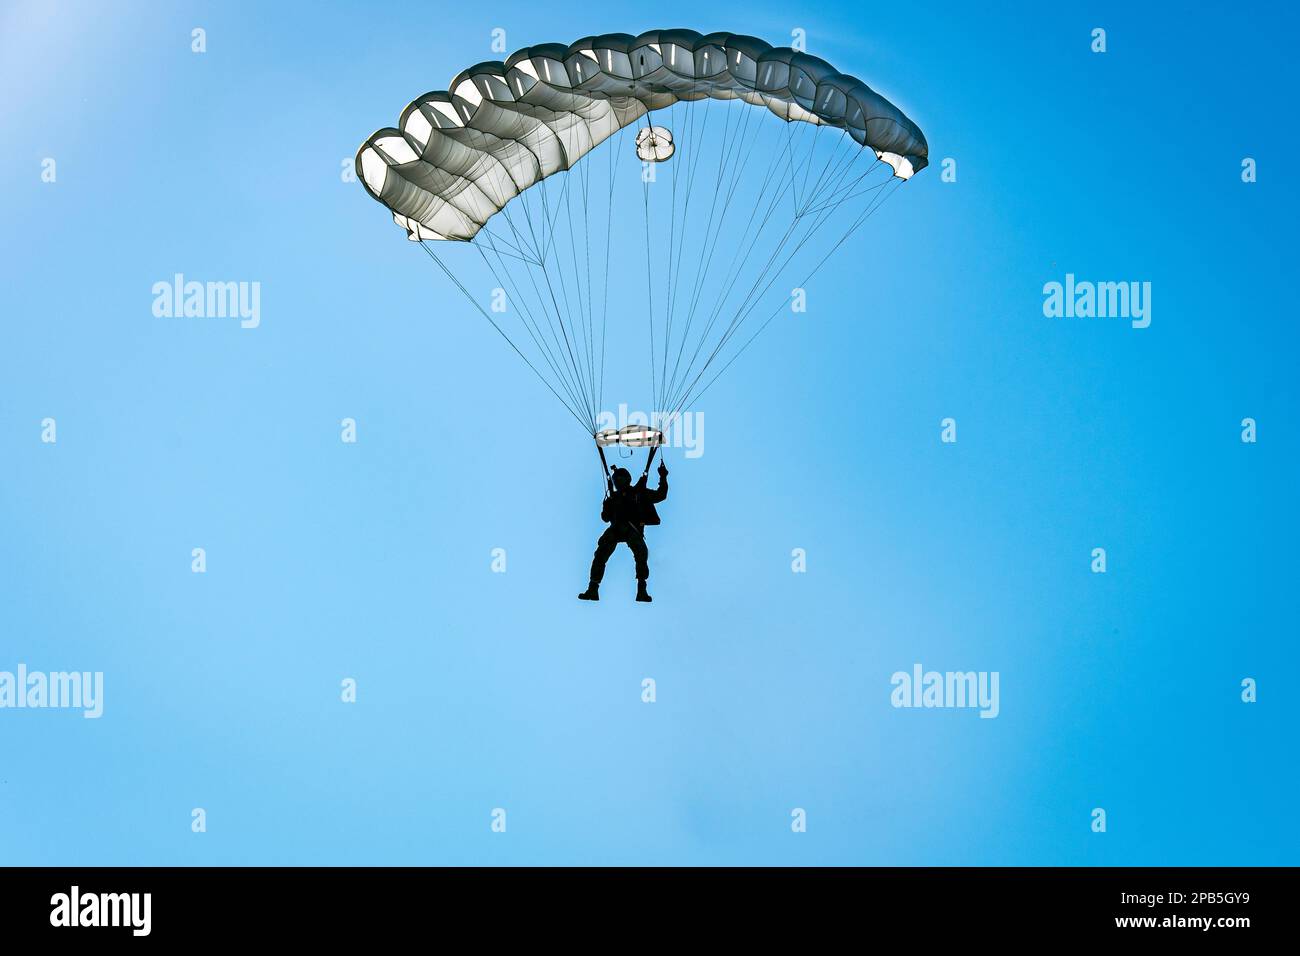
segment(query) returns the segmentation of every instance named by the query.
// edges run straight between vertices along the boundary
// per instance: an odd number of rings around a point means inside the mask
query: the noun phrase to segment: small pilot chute
[[[636,138],[636,149],[638,157],[643,161],[652,162],[662,162],[670,158],[675,152],[671,131],[661,126],[648,126],[640,129]]]

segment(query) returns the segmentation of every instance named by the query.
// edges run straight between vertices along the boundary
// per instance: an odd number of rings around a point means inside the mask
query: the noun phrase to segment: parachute
[[[644,161],[651,162],[663,162],[670,158],[675,151],[670,130],[663,127],[654,126],[640,129],[637,134],[636,145],[638,157]]]
[[[503,62],[478,63],[454,77],[449,90],[424,93],[402,110],[397,126],[377,130],[355,155],[358,178],[465,298],[487,319],[597,444],[658,448],[665,428],[709,387],[790,303],[792,283],[802,287],[900,185],[928,164],[928,144],[918,126],[868,85],[813,56],[744,35],[678,29],[585,37],[567,46],[549,43],[520,49]],[[602,424],[607,363],[623,383],[649,371],[651,425],[630,442]],[[505,306],[488,303],[494,286]]]

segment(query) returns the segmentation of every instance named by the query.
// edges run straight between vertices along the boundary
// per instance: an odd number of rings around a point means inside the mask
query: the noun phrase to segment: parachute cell
[[[897,108],[858,79],[840,73],[821,59],[743,35],[722,33],[703,36],[690,30],[663,30],[633,36],[621,34],[588,37],[567,47],[551,44],[522,48],[504,62],[482,62],[453,78],[450,92],[433,92],[417,98],[402,113],[398,127],[376,131],[359,150],[357,171],[370,194],[392,210],[398,223],[423,238],[468,240],[515,195],[554,174],[570,168],[609,136],[651,112],[673,106],[680,99],[738,99],[785,119],[841,128],[906,179],[928,164],[928,146],[920,129]],[[361,156],[371,149],[371,175],[367,175]],[[382,176],[372,167],[376,156],[388,167]]]

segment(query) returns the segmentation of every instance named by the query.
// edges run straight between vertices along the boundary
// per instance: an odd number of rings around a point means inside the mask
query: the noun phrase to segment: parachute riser
[[[613,490],[612,479],[612,473],[607,462],[603,447],[599,442],[595,442],[599,454],[602,466],[602,472],[608,494],[611,494]]]
[[[609,465],[604,450],[604,446],[597,440],[596,445],[601,462],[603,475],[608,493],[613,493],[613,482],[612,478],[613,472]],[[648,476],[656,454],[662,441],[657,441],[650,446],[650,451],[641,477],[644,479]]]

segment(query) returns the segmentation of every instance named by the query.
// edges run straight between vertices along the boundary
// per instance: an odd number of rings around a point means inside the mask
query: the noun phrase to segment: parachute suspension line
[[[757,111],[743,103],[739,105],[742,119],[739,134],[731,141],[729,115],[723,138],[728,147],[721,151],[716,179],[713,185],[713,201],[708,218],[714,225],[711,242],[706,228],[704,247],[697,266],[697,273],[685,327],[682,332],[668,392],[672,393],[676,387],[679,374],[684,372],[681,362],[704,287],[704,280],[722,234],[731,203],[742,177],[742,170],[747,171],[752,150],[752,140],[746,141],[750,119]],[[721,212],[715,216],[719,196],[723,197]],[[764,178],[767,183],[775,162],[769,164],[769,176]]]
[[[591,185],[592,171],[596,163],[584,164],[582,198],[583,222],[581,231],[584,249],[583,257],[586,289],[585,304],[587,335],[588,366],[591,377],[593,396],[593,424],[603,402],[603,394],[598,384],[595,335],[594,292],[592,276],[591,233]]]
[[[729,114],[724,133],[725,148],[721,150],[709,222],[705,228],[704,255],[697,256],[697,279],[690,297],[691,303],[687,318],[687,328],[679,333],[680,340],[671,378],[668,373],[667,361],[673,329],[678,317],[677,303],[681,295],[680,267],[689,223],[690,200],[698,172],[701,152],[689,157],[685,171],[674,168],[673,229],[680,229],[680,237],[670,236],[669,258],[673,265],[669,272],[668,304],[665,313],[664,358],[658,376],[652,363],[652,388],[655,393],[656,408],[672,419],[676,405],[670,398],[676,397],[682,358],[689,340],[689,331],[698,306],[706,267],[725,226],[727,213],[740,176],[733,176],[728,188],[720,188],[724,173],[729,167],[738,169],[740,156],[748,159],[753,152],[746,147],[745,133],[732,138]],[[768,267],[777,260],[799,224],[799,220],[830,173],[840,169],[834,149],[821,166],[814,182],[812,173],[819,168],[815,162],[817,141],[811,140],[806,159],[796,162],[795,157],[799,152],[793,139],[794,123],[787,123],[786,148],[773,155],[764,179],[764,193],[781,161],[792,174],[789,178],[793,211],[791,226],[768,258]],[[750,241],[737,249],[725,283],[687,369],[693,364],[720,315],[722,305],[735,287],[740,275],[737,264],[742,265],[751,255],[784,195],[784,190],[778,190],[763,210],[762,203],[753,205],[746,228],[752,225],[754,217],[761,209],[764,214],[758,229],[750,232]],[[765,285],[762,281],[764,273],[760,273],[737,310],[737,318],[743,318],[753,310],[751,300],[757,292],[765,292],[779,276],[773,276]],[[710,104],[706,104],[704,123],[697,138],[694,113],[691,113],[690,130],[685,140],[689,148],[695,149],[707,128]],[[647,236],[647,270],[653,271],[651,238]],[[684,220],[679,228],[676,221],[679,211],[676,192],[682,192],[683,196],[680,212]],[[719,197],[724,199],[722,217],[715,215]],[[754,111],[746,110],[741,113],[747,131],[749,118]],[[734,318],[727,330],[726,338],[734,334],[737,323]],[[684,189],[677,189],[677,176],[683,177]],[[802,180],[792,171],[796,168],[804,173]],[[651,324],[652,345],[656,336]],[[715,349],[710,361],[718,355]],[[648,290],[652,292],[652,283],[648,283]]]
[[[546,283],[548,294],[564,340],[565,346],[579,383],[579,391],[582,395],[594,427],[594,412],[591,408],[590,389],[586,382],[581,363],[578,357],[582,354],[580,345],[575,341],[576,335],[571,336],[569,324],[564,317],[572,315],[563,269],[564,264],[556,242],[556,230],[561,208],[567,208],[571,171],[562,172],[563,180],[560,200],[555,203],[555,213],[545,213],[547,220],[547,242],[544,263],[554,257],[555,269],[542,268],[542,276]],[[549,203],[548,179],[541,182],[543,203]],[[560,296],[556,295],[555,284],[552,280],[552,274],[561,287]],[[564,307],[560,303],[561,297],[564,301]]]
[[[551,385],[527,357],[515,344],[494,319],[472,295],[464,285],[427,245],[425,241],[419,241],[420,246],[460,291],[465,298],[483,315],[509,345],[525,362],[538,378],[585,430],[587,426],[582,420],[580,416]]]
[[[583,186],[582,191],[583,225],[582,232],[585,257],[586,295],[586,321],[588,366],[592,373],[592,384],[595,409],[599,407],[602,397],[597,391],[595,375],[594,328],[592,280],[591,275],[590,212],[589,202],[591,170],[593,164],[583,164]],[[595,417],[593,414],[593,426]]]
[[[731,276],[730,280],[719,293],[712,311],[710,320],[700,344],[704,341],[731,290],[740,277],[740,272],[756,246],[773,214],[780,203],[784,190],[776,189],[772,194],[757,228],[752,230],[754,218],[762,208],[762,202],[754,204],[743,231],[751,238],[748,245],[738,244],[727,274]],[[783,160],[787,161],[791,151],[794,124],[788,122],[785,149],[774,154],[761,186],[760,195],[765,194]],[[698,349],[693,358],[698,356]]]
[[[704,142],[712,110],[713,98],[708,96],[703,104],[703,115],[698,134],[695,130],[695,115],[702,110],[696,109],[690,110],[690,121],[686,146],[687,173],[676,260],[676,270],[672,271],[660,383],[666,383],[668,376],[667,361],[673,325],[676,315],[680,281],[681,265],[684,259],[685,243],[689,230],[689,212],[698,168],[703,151],[697,147]],[[674,184],[678,172],[674,169]],[[667,394],[660,396],[661,400],[666,400]],[[655,411],[663,411],[657,405]]]
[[[749,121],[756,111],[745,104],[739,104],[741,119],[739,136],[731,137],[730,113],[735,111],[728,102],[723,138],[726,148],[720,151],[718,167],[713,189],[713,196],[701,255],[699,259],[685,326],[682,332],[668,391],[672,392],[675,387],[681,367],[681,361],[703,290],[707,267],[711,263],[736,191],[740,181],[741,157],[745,157],[744,168],[748,169],[748,158],[751,154],[746,139]],[[723,197],[721,212],[717,209],[719,196]],[[724,179],[729,163],[731,174]],[[708,237],[712,227],[712,240]]]
[[[597,386],[594,332],[593,297],[591,270],[590,226],[590,181],[592,164],[584,164],[581,195],[583,220],[581,230],[583,246],[582,265],[582,274],[575,277],[585,328],[588,372],[592,391],[593,429],[601,401]],[[575,240],[573,252],[575,273],[579,272],[579,258]]]
[[[550,188],[552,177],[542,178],[539,184],[540,188],[537,192],[541,207],[541,258],[544,263],[549,257],[554,223],[550,209]],[[567,178],[564,184],[567,188]]]
[[[674,245],[677,221],[677,194],[678,172],[682,161],[679,157],[678,162],[672,165],[672,182],[667,251],[668,257],[665,275],[666,288],[664,298],[665,317],[663,350],[666,357],[668,347],[668,340],[671,333],[671,305],[673,286]],[[672,128],[679,129],[677,120],[679,100],[670,109]],[[655,393],[652,384],[652,412],[659,409],[661,402],[661,396]],[[691,151],[694,152],[694,141],[688,137]],[[690,111],[692,119],[695,111]],[[652,315],[651,322],[655,322]]]
[[[652,250],[649,199],[649,183],[646,178],[647,161],[643,160],[640,174],[643,194],[643,209],[645,233],[647,295],[647,322],[650,346],[651,396],[652,407],[658,405],[655,374],[655,348]],[[653,126],[651,119],[652,110],[647,108],[644,114],[646,134],[650,134]]]
[[[498,246],[504,244],[519,252],[527,243],[514,222],[509,209],[503,209],[499,221],[504,221],[515,236],[517,246],[495,234],[490,223],[481,229],[473,244],[498,283],[499,288],[509,287],[510,293],[521,312],[520,324],[524,326],[538,351],[549,366],[556,380],[569,395],[575,409],[582,406],[577,397],[577,390],[546,343],[538,321],[529,303],[502,257],[507,256],[532,265],[542,265],[536,258],[528,255],[518,256],[503,252]],[[493,264],[485,249],[485,245],[497,258],[497,264]],[[498,180],[498,189],[504,192],[504,184]],[[501,171],[497,171],[499,177],[503,175]]]
[[[580,418],[585,410],[593,436],[604,389],[604,373],[612,268],[612,211],[617,190],[616,171],[621,168],[613,147],[629,134],[624,126],[609,146],[611,155],[601,162],[594,157],[535,184],[535,188],[519,191],[503,179],[504,167],[492,167],[488,175],[500,180],[496,191],[512,198],[496,217],[481,228],[474,244],[500,287],[509,288],[513,307],[538,354],[533,359],[535,370],[550,370],[553,393],[567,392],[566,406]],[[603,171],[608,209],[603,262],[592,263],[600,238],[591,235],[593,217],[600,226],[593,205]],[[567,152],[580,151],[581,127],[572,127],[561,135],[560,146]],[[600,282],[600,329],[596,328],[597,269],[604,272]],[[500,316],[493,316],[500,328],[504,323]]]
[[[575,173],[570,170],[563,173],[565,181],[561,194],[565,219],[568,225],[569,247],[575,274],[574,298],[579,302],[576,310],[571,302],[565,271],[564,251],[554,240],[556,230],[552,229],[552,248],[555,254],[555,277],[560,289],[560,297],[563,301],[562,316],[568,317],[573,326],[573,346],[577,353],[575,360],[581,370],[586,371],[582,361],[585,357],[585,339],[580,282],[577,278],[577,251],[573,233],[570,186]],[[582,383],[583,394],[591,413],[594,428],[595,415],[591,395],[595,387],[584,377]],[[561,208],[557,205],[555,223],[559,221]],[[560,302],[556,300],[556,310],[560,312]]]
[[[531,214],[531,206],[537,201],[531,190],[526,189],[518,195],[517,208],[523,211],[524,225],[527,230],[527,237],[520,233],[521,243],[526,239],[534,260],[540,265],[542,258],[542,254],[536,231]],[[508,214],[509,208],[508,206],[501,211]],[[513,229],[513,220],[511,224]]]
[[[664,294],[665,319],[662,346],[665,356],[668,348],[668,337],[671,333],[671,322],[670,317],[675,240],[677,227],[677,192],[679,161],[671,166],[672,181],[668,219],[667,266],[664,272],[665,289]],[[652,413],[661,407],[664,382],[656,377],[656,356],[654,347],[656,318],[652,307],[649,314],[651,345],[651,385]],[[649,232],[649,183],[646,183],[647,225],[647,279],[650,284],[653,280],[652,255]],[[679,128],[680,98],[669,107],[669,121],[673,129]]]
[[[790,195],[794,206],[797,210],[797,190],[798,182],[796,170],[795,155],[797,144],[793,144],[795,148],[789,148],[785,151]],[[790,132],[789,141],[797,139],[796,132],[802,133],[802,129],[796,131],[793,124],[797,121],[787,120],[788,128]]]
[[[780,275],[780,270],[770,271],[770,266],[777,260],[785,245],[795,233],[801,221],[803,214],[797,200],[790,224],[769,257],[763,269],[759,271],[739,307],[738,315],[747,314],[745,306],[756,294],[760,295],[770,287]],[[796,178],[791,180],[791,196],[796,195],[799,190],[799,182]],[[811,162],[812,152],[810,149],[809,156],[799,163],[800,168],[808,169]],[[771,278],[760,290],[759,285],[764,275],[768,274],[771,271]],[[804,195],[807,196],[805,176]],[[725,334],[730,334],[730,326]]]
[[[714,185],[714,202],[722,196],[722,212],[720,216],[709,216],[716,221],[711,242],[706,231],[704,251],[697,268],[697,278],[692,295],[686,323],[681,335],[672,378],[668,391],[671,392],[682,365],[682,359],[689,341],[689,334],[699,310],[700,298],[713,256],[726,224],[732,200],[739,184],[743,180],[742,170],[747,171],[749,158],[752,153],[743,136],[743,130],[747,127],[742,126],[742,135],[737,137],[730,152],[724,150],[720,161],[718,175]],[[726,272],[728,273],[741,262],[742,243],[738,243]],[[746,124],[752,111],[747,111],[743,113]],[[755,207],[751,205],[751,223]],[[743,232],[748,228],[749,222],[739,231]],[[770,162],[769,169],[775,166],[774,162]],[[731,175],[726,175],[729,167]],[[703,335],[707,335],[707,327]]]
[[[520,207],[523,211],[529,233],[535,237],[534,246],[542,251],[540,256],[529,264],[535,268],[528,269],[528,278],[539,308],[547,316],[547,323],[556,352],[568,359],[563,363],[569,371],[565,378],[572,380],[571,391],[576,395],[583,395],[586,391],[581,365],[574,354],[563,312],[559,307],[551,286],[547,262],[555,248],[549,239],[553,222],[548,211],[539,214],[542,218],[542,230],[540,236],[534,216],[535,207],[529,202],[529,192],[521,194]],[[544,294],[538,282],[536,271],[541,272],[548,285],[548,292]],[[541,197],[541,201],[549,203],[546,199],[546,186],[544,182],[537,191]],[[575,398],[578,407],[586,406],[590,412],[590,400]]]
[[[577,243],[573,233],[573,221],[568,197],[571,192],[568,180],[575,175],[572,170],[563,174],[566,178],[565,218],[568,225],[568,232],[570,260],[574,269],[572,297],[571,301],[564,251],[554,245],[555,259],[554,280],[559,286],[558,298],[551,280],[551,269],[545,272],[548,282],[548,288],[558,314],[561,310],[560,299],[564,300],[562,315],[571,317],[572,329],[562,322],[560,327],[566,330],[566,334],[571,331],[572,347],[576,353],[575,361],[581,372],[582,391],[587,404],[593,432],[596,419],[594,375],[585,345],[585,308],[582,297],[577,252]]]
[[[806,141],[807,150],[801,154],[805,142],[795,142],[787,158],[790,165],[790,192],[792,214],[796,219],[803,204],[803,197],[807,194],[808,182],[815,157],[817,145],[823,137],[816,134],[822,130],[819,125],[801,124],[793,139]]]
[[[817,136],[803,136],[804,129],[801,127],[793,131],[794,148],[787,153],[787,161],[789,168],[790,195],[792,202],[792,208],[796,216],[800,203],[800,175],[806,175],[811,154],[811,148],[815,148]],[[810,143],[810,154],[802,159],[797,159],[797,154],[802,144],[799,140],[808,139]]]
[[[609,155],[605,255],[604,262],[605,266],[602,295],[601,360],[599,377],[600,383],[599,389],[603,402],[604,386],[605,348],[608,312],[609,273],[615,188],[614,159],[616,154],[622,150],[625,138],[623,129],[617,135],[617,150],[613,149],[607,150]]]
[[[708,368],[725,347],[743,322],[758,304],[760,298],[782,274],[793,258],[814,232],[842,202],[842,197],[840,201],[831,206],[819,218],[815,218],[802,237],[797,240],[795,247],[777,269],[771,271],[771,278],[759,288],[763,275],[769,271],[771,264],[782,250],[798,225],[803,213],[797,215],[763,270],[758,275],[727,329],[691,383],[683,392],[680,400],[670,404],[670,414],[675,415],[690,398],[693,389]],[[873,154],[872,167],[862,176],[887,165],[875,159]],[[851,166],[864,151],[860,148],[853,149]],[[847,234],[836,243],[835,249],[847,238]],[[850,227],[850,233],[860,225],[860,221]],[[891,180],[885,180],[877,189],[887,184]],[[783,303],[776,308],[777,313],[783,307]],[[730,360],[724,369],[730,365]],[[742,349],[747,347],[748,341]]]
[[[512,243],[503,236],[495,234],[491,231],[492,222],[490,222],[480,229],[480,234],[485,233],[492,237],[494,246],[503,246],[511,251],[504,252],[497,248],[497,254],[511,257],[521,262],[536,263],[536,257],[529,251],[523,248],[526,244],[504,212],[500,215],[511,227],[515,234],[516,242]]]
[[[789,238],[795,227],[793,223],[783,234],[762,268],[758,272],[723,334],[711,351],[703,366],[692,381],[697,381],[699,376],[710,364],[725,345],[740,319],[746,314],[745,306],[753,299],[758,286]],[[720,310],[710,323],[710,331],[720,314]],[[691,366],[694,366],[696,356],[692,358]],[[775,280],[775,275],[769,283]]]
[[[645,177],[645,169],[643,165],[641,174],[643,194],[643,206],[645,226],[647,301],[647,308],[650,348],[651,393],[653,404],[658,405],[655,374],[655,351],[653,289],[652,246],[651,241],[649,199],[649,185]]]
[[[876,167],[874,162],[856,179],[844,186],[850,171],[864,151],[854,143],[846,132],[841,131],[840,138],[812,189],[807,195],[809,200],[801,207],[800,216],[807,215],[813,208],[812,203],[833,200],[841,192],[847,193],[863,178],[871,174]],[[847,139],[848,147],[838,159],[835,154]],[[822,195],[823,183],[826,183],[827,196]]]
[[[664,273],[666,287],[664,291],[664,305],[666,317],[671,289],[671,273],[673,258],[673,245],[676,225],[677,163],[671,167],[672,178],[671,199],[668,218],[667,267]],[[661,392],[663,384],[656,376],[655,331],[656,317],[652,306],[649,315],[651,346],[651,411],[657,410],[661,403]],[[649,196],[650,184],[646,181],[647,225],[647,277],[648,283],[653,281],[653,270],[650,264],[652,256],[649,229]],[[679,129],[680,99],[676,99],[668,109],[670,129]],[[666,333],[662,348],[667,349]],[[665,318],[665,332],[667,332],[667,322]],[[653,168],[657,171],[657,164]]]
[[[586,392],[586,387],[582,384],[585,380],[577,358],[574,354],[571,338],[551,280],[551,270],[546,268],[546,263],[550,260],[553,247],[550,243],[542,243],[543,254],[537,266],[546,285],[547,295],[544,297],[535,277],[530,269],[530,281],[537,296],[548,316],[548,321],[558,348],[562,346],[570,368],[578,385],[577,390],[580,394]],[[544,237],[553,225],[548,209],[547,180],[543,180],[535,191],[539,191],[541,196]],[[536,232],[529,207],[525,201],[523,208],[531,231]],[[590,427],[593,432],[595,415],[588,400],[586,403],[590,417]],[[547,296],[550,301],[549,310],[547,306]],[[556,325],[560,331],[556,335]],[[528,190],[522,195],[527,196]]]
[[[541,333],[541,326],[529,305],[528,301],[502,259],[502,253],[497,246],[503,240],[485,226],[474,239],[474,244],[500,286],[510,285],[510,292],[524,313],[525,319],[520,321],[533,337],[533,342],[547,359],[557,378],[563,378],[555,362],[554,358]],[[510,212],[507,208],[502,217],[515,233],[517,238],[521,238],[510,216]],[[484,250],[484,244],[496,256],[500,269],[494,266]],[[538,260],[529,258],[522,260],[531,265],[539,265]],[[502,281],[502,272],[508,281]],[[478,241],[478,237],[484,238],[484,242]]]
[[[591,273],[590,211],[592,170],[597,164],[590,161],[563,171],[564,186],[559,201],[551,202],[546,181],[541,184],[541,197],[555,210],[547,215],[546,237],[546,258],[542,267],[548,294],[565,338],[566,352],[573,355],[572,364],[576,367],[580,390],[585,396],[592,420],[593,434],[603,391],[603,381],[598,374],[597,365],[603,373],[608,297],[608,279],[602,291],[603,302],[601,356],[598,364],[595,353],[594,291]],[[562,145],[566,153],[581,152],[583,144],[577,140],[579,126],[570,126]],[[575,193],[582,210],[581,225],[575,212]],[[578,250],[577,228],[582,228],[583,251]],[[608,273],[610,240],[607,233],[606,254],[606,277]],[[571,331],[564,317],[569,316],[574,326]],[[569,245],[567,252],[561,247],[566,239]],[[562,217],[566,228],[558,226]]]
[[[531,251],[528,253],[520,252],[525,261],[536,264],[540,264],[535,247],[531,247],[527,237],[520,230],[511,214],[511,210],[509,206],[503,209],[499,215],[509,227],[515,239],[515,243],[510,247],[521,250],[528,246]],[[479,232],[487,231],[493,237],[496,242],[505,242],[504,237],[493,234],[491,230],[494,223],[490,220]],[[519,198],[521,206],[525,201],[522,194]]]
[[[588,294],[584,296],[583,272],[579,257],[576,217],[573,211],[573,195],[578,192],[583,212],[582,235],[585,243],[588,237],[586,226],[588,203],[590,164],[582,163],[578,168],[571,167],[566,173],[566,196],[564,216],[568,228],[569,256],[573,271],[573,297],[576,302],[576,310],[571,303],[562,263],[557,259],[557,271],[567,314],[576,315],[578,339],[577,347],[585,362],[586,387],[594,430],[597,406],[594,357],[592,347],[589,308],[589,245],[586,250],[588,262],[587,282]],[[576,176],[576,189],[570,187]]]
[[[690,358],[685,367],[687,375],[697,360],[721,314],[724,305],[740,278],[741,270],[749,259],[781,199],[785,190],[779,189],[773,192],[757,228],[752,230],[754,219],[763,204],[759,202],[752,205],[749,217],[741,231],[749,235],[749,243],[739,242],[715,299],[704,329],[700,334]],[[788,123],[786,129],[786,144],[782,151],[773,151],[767,171],[760,186],[759,195],[765,195],[776,171],[782,167],[791,147],[793,123]]]
[[[514,234],[520,246],[533,248],[533,258],[523,257],[530,266],[527,285],[532,289],[531,301],[515,283],[514,294],[525,303],[523,310],[537,333],[535,343],[552,359],[549,363],[574,397],[575,406],[585,405],[592,420],[592,434],[601,401],[608,321],[609,276],[612,260],[612,221],[607,217],[599,344],[595,327],[595,279],[592,275],[591,208],[593,181],[600,171],[594,157],[557,175],[565,181],[558,193],[549,178],[516,196],[499,217]],[[605,165],[610,206],[613,202],[615,157],[612,152]],[[521,209],[531,241],[521,234],[511,209]],[[546,317],[550,335],[543,335],[536,311],[526,305],[530,300]],[[490,222],[481,232],[487,242],[501,238]],[[500,259],[503,249],[492,247],[501,267],[500,272],[512,273]],[[573,152],[581,145],[564,138],[560,145]],[[577,229],[582,229],[583,250],[578,249]],[[554,348],[545,346],[548,338]]]
[[[560,341],[560,336],[555,330],[556,319],[548,308],[537,283],[534,268],[529,268],[526,273],[533,288],[537,304],[546,317],[552,340],[555,344],[556,352],[562,357],[565,351]],[[556,376],[565,384],[566,389],[574,398],[575,406],[581,408],[583,403],[576,396],[581,392],[576,383],[580,377],[571,353],[565,374]],[[520,292],[519,298],[525,312],[540,329],[540,325],[527,307],[527,297]],[[544,272],[544,264],[539,261],[533,261],[530,265],[540,269]],[[557,360],[557,364],[564,366],[562,359]]]
[[[472,243],[478,251],[499,285],[504,288],[508,286],[510,292],[521,311],[520,322],[528,332],[530,337],[557,380],[569,395],[575,407],[579,406],[574,389],[562,367],[546,344],[540,330],[540,326],[533,315],[526,296],[521,293],[508,270],[503,269],[506,281],[489,258],[487,252],[479,242],[477,240]],[[498,252],[489,245],[493,252]]]
[[[838,168],[837,151],[844,134],[841,130],[840,137],[828,151],[828,154],[815,181],[809,183],[811,176],[811,170],[815,167],[816,147],[820,139],[831,139],[826,136],[811,136],[812,145],[805,168],[806,172],[802,186],[802,198],[797,205],[797,216],[802,216],[811,202],[812,197],[817,196],[833,164]]]
[[[773,270],[772,266],[794,234],[799,225],[797,217],[787,229],[737,307],[735,313],[727,327],[692,381],[692,387],[721,353],[739,328],[757,306],[763,296],[783,273],[788,264],[820,223],[814,223],[797,242],[795,247],[781,264]],[[760,286],[764,275],[770,275],[769,279]]]
[[[683,406],[689,398],[700,399],[724,372],[746,351],[749,346],[785,307],[785,303],[781,302],[763,323],[737,351],[699,391],[683,400]],[[878,202],[860,217],[850,229],[814,267],[802,281],[806,284],[842,243],[848,239],[893,192],[897,189],[901,179],[887,193],[883,193]]]
[[[669,208],[668,223],[667,266],[664,272],[665,287],[664,292],[665,328],[664,351],[667,352],[668,313],[672,287],[672,271],[675,231],[677,218],[676,211],[676,201],[679,163],[674,163],[671,172],[672,176],[671,201]],[[678,118],[680,99],[669,109],[671,129],[679,129]],[[652,367],[652,412],[660,408],[661,398],[655,387],[655,374]],[[651,313],[652,338],[655,318]],[[664,387],[662,381],[658,388]]]
[[[806,285],[830,258],[893,194],[901,184],[903,180],[892,177],[875,188],[879,190],[878,194],[827,252],[817,262],[801,281],[799,285]],[[718,378],[738,359],[786,306],[784,301],[778,303],[772,312],[726,363],[697,392],[693,386],[683,397],[679,406],[674,414],[679,413],[689,400],[701,398]],[[696,383],[710,365],[707,361],[696,377]]]
[[[646,124],[644,130],[647,134],[651,134],[653,124],[650,117],[653,110],[647,107],[643,115]],[[642,65],[644,65],[644,61],[642,58]]]
[[[566,235],[558,229],[560,217],[564,217],[576,278],[577,270],[577,246],[573,238],[572,186],[574,173],[571,167],[559,175],[564,178],[559,197],[554,204],[554,212],[547,214],[547,259],[554,257],[555,269],[543,268],[542,273],[564,340],[577,374],[578,386],[594,428],[595,415],[589,379],[581,359],[584,354],[581,299],[581,285],[576,279],[573,294],[578,300],[576,311],[569,296],[568,279],[564,271],[566,263],[559,239]],[[550,204],[549,181],[542,181],[542,201]],[[557,296],[551,280],[553,271],[560,288]],[[563,143],[564,152],[571,151],[572,143]]]

